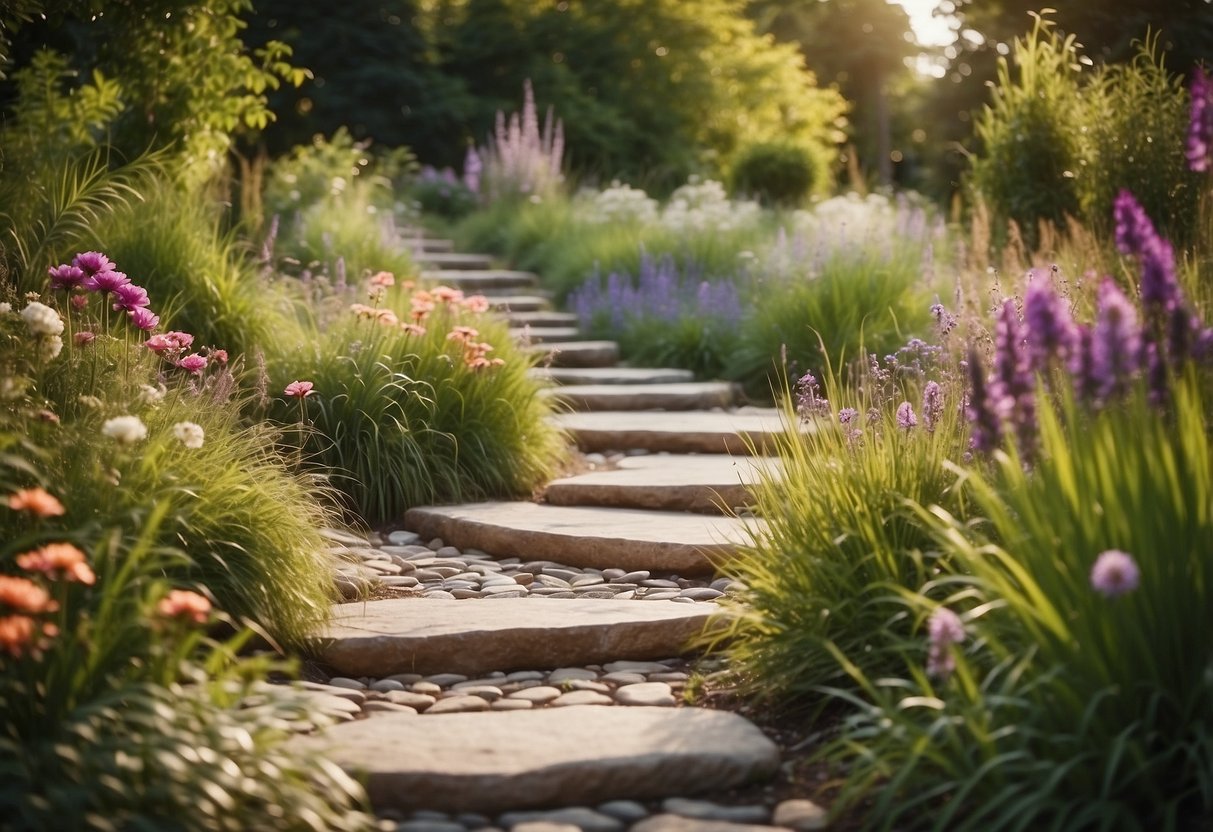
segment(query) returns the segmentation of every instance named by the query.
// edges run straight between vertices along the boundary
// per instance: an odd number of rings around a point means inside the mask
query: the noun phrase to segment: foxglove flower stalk
[[[1124,389],[1129,380],[1140,368],[1142,352],[1142,340],[1135,309],[1111,278],[1105,278],[1099,287],[1097,316],[1095,326],[1091,334],[1090,379],[1083,382],[1084,388],[1093,389],[1097,397],[1106,402]]]
[[[1198,66],[1193,73],[1190,89],[1190,119],[1186,145],[1186,156],[1191,170],[1199,172],[1209,171],[1213,164],[1213,84],[1202,67]]]

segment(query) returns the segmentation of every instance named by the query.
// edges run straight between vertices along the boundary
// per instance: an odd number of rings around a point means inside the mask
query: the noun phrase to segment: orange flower
[[[449,303],[458,303],[463,301],[464,293],[460,290],[443,285],[436,287],[432,290],[432,295],[435,301]]]
[[[6,652],[13,657],[20,657],[33,639],[36,627],[35,619],[22,615],[10,616],[0,617],[0,651]]]
[[[426,328],[417,324],[409,323],[401,323],[401,328],[406,334],[419,337],[426,334]]]
[[[57,605],[50,597],[46,590],[37,584],[25,578],[9,576],[0,576],[0,604],[20,612],[33,613],[51,612],[57,609]]]
[[[157,604],[157,613],[166,618],[179,618],[183,620],[192,620],[196,623],[203,624],[207,621],[212,607],[211,602],[204,596],[196,592],[185,590],[173,590]]]
[[[463,302],[463,308],[469,312],[478,313],[486,312],[490,307],[490,303],[486,296],[478,294],[466,297]]]
[[[17,557],[17,563],[21,568],[31,571],[39,572],[88,585],[95,583],[95,574],[86,561],[86,554],[73,545],[66,543],[52,543]]]
[[[456,326],[447,334],[447,340],[455,340],[469,343],[475,338],[479,336],[479,332],[474,328],[467,326]]]
[[[370,285],[374,287],[385,287],[395,285],[394,275],[386,271],[380,271],[370,278]]]
[[[41,487],[22,489],[8,496],[7,504],[10,509],[21,511],[26,511],[38,517],[44,517],[59,516],[65,514],[65,508],[59,500]]]

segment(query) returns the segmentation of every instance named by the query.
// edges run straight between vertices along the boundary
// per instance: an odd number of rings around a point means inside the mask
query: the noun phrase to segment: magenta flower
[[[132,283],[126,283],[116,287],[113,291],[115,302],[112,307],[116,311],[130,311],[134,309],[148,306],[150,301],[145,289]]]
[[[923,389],[922,408],[924,426],[928,432],[933,433],[943,416],[944,404],[941,386],[936,381],[928,381]]]
[[[74,334],[73,339],[76,345],[81,346],[85,346],[94,342],[96,338],[96,333],[89,331],[79,331]]]
[[[145,346],[158,354],[169,352],[176,352],[189,348],[194,340],[193,336],[187,333],[176,331],[172,331],[147,338]]]
[[[1175,258],[1171,244],[1159,235],[1147,214],[1129,191],[1121,189],[1115,200],[1114,211],[1116,244],[1121,253],[1138,257],[1141,269],[1140,292],[1143,305],[1148,312],[1155,310],[1168,311],[1183,303],[1182,293],[1176,277]]]
[[[287,396],[302,399],[315,394],[313,382],[302,380],[296,380],[287,385],[283,392]]]
[[[1097,396],[1105,401],[1122,390],[1131,376],[1139,369],[1142,353],[1142,340],[1135,309],[1109,276],[1099,286],[1097,320],[1091,336],[1090,379],[1084,386],[1094,390]]]
[[[85,295],[72,295],[70,301],[72,307],[76,310],[82,310],[88,305],[88,297]]]
[[[205,368],[208,362],[204,356],[193,352],[192,354],[185,356],[176,362],[176,366],[188,373],[194,375],[200,374]]]
[[[87,290],[100,293],[104,295],[113,292],[119,287],[130,283],[130,279],[123,273],[115,271],[101,271],[86,279],[82,285]]]
[[[994,407],[1001,417],[1009,421],[1015,432],[1021,453],[1026,457],[1030,457],[1035,444],[1036,428],[1036,407],[1034,378],[1028,357],[1022,326],[1013,300],[1008,299],[1003,305],[996,323],[994,371],[990,388]]]
[[[70,291],[75,287],[80,285],[89,277],[80,267],[64,264],[48,269],[48,273],[51,281],[52,288],[57,290]]]
[[[1186,145],[1186,156],[1191,170],[1201,172],[1209,170],[1213,161],[1213,85],[1202,67],[1198,66],[1194,71],[1190,88],[1191,103],[1189,128]]]
[[[90,251],[77,254],[73,259],[72,265],[81,269],[87,276],[91,277],[99,273],[115,270],[115,264],[104,255],[95,251]]]
[[[138,307],[128,310],[128,316],[132,324],[139,329],[143,331],[149,331],[155,328],[160,322],[160,318],[149,309],[145,307]]]
[[[896,417],[899,427],[903,429],[908,433],[914,427],[918,424],[918,419],[912,408],[911,404],[907,401],[903,401],[898,407],[896,413]]]
[[[945,607],[939,607],[933,612],[928,621],[928,631],[929,645],[927,669],[929,675],[945,679],[955,668],[955,658],[951,649],[952,645],[962,643],[965,639],[966,635],[963,623],[955,613]]]
[[[1078,333],[1065,302],[1045,280],[1033,283],[1027,290],[1024,301],[1024,317],[1028,362],[1031,370],[1044,371],[1054,359],[1063,364],[1069,361],[1077,345]]]
[[[1132,556],[1120,550],[1106,550],[1097,557],[1090,574],[1090,583],[1095,590],[1106,597],[1114,598],[1136,590],[1140,580],[1140,571]]]

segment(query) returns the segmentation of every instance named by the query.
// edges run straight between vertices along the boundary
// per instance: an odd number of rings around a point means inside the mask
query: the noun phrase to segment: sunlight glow
[[[910,17],[911,26],[919,44],[923,46],[946,46],[956,40],[956,31],[949,25],[954,18],[933,16],[932,12],[940,4],[940,0],[890,0],[902,6]]]

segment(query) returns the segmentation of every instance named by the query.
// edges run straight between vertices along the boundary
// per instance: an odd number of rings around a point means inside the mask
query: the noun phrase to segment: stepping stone
[[[447,252],[423,252],[413,256],[414,263],[425,269],[476,270],[488,269],[492,267],[492,256],[484,254],[478,254]]]
[[[447,239],[407,236],[399,238],[399,242],[411,251],[425,253],[454,252],[454,241]]]
[[[548,668],[609,662],[620,659],[649,660],[683,654],[689,641],[702,633],[716,607],[708,604],[577,599],[489,599],[464,601],[406,598],[336,605],[332,622],[314,639],[317,656],[338,673],[351,676],[384,676],[402,672],[432,673],[448,671],[473,676],[500,670]]]
[[[755,450],[760,453],[774,451],[774,438],[787,430],[782,411],[775,409],[744,408],[732,411],[659,413],[605,411],[555,414],[552,418],[556,425],[572,434],[581,450],[588,452],[633,449],[678,453],[747,454]]]
[[[671,572],[686,575],[711,573],[714,563],[732,554],[740,543],[746,542],[766,527],[758,520],[619,508],[569,507],[523,502],[487,502],[450,506],[413,508],[407,511],[402,525],[428,539],[437,537],[462,549],[474,548],[498,556],[550,560],[571,566]]]
[[[575,341],[582,336],[581,330],[576,327],[543,326],[531,328],[513,328],[509,330],[511,336],[518,340],[527,340],[534,344],[545,344],[553,342],[564,342]]]
[[[672,368],[614,367],[549,367],[547,368],[534,368],[529,372],[536,377],[556,384],[567,385],[622,385],[687,383],[694,381],[694,374],[688,370]]]
[[[536,311],[528,311],[510,310],[509,321],[511,326],[517,328],[528,326],[535,328],[559,327],[564,328],[576,328],[579,324],[579,318],[576,314],[548,310]]]
[[[543,390],[545,396],[556,398],[568,407],[578,411],[700,410],[729,407],[736,402],[737,387],[730,382],[685,382],[670,384],[637,384],[577,385]]]
[[[505,295],[493,296],[489,298],[491,307],[499,311],[516,312],[520,313],[545,311],[551,308],[551,299],[539,295],[521,294]]]
[[[779,769],[779,749],[752,724],[731,712],[689,708],[572,706],[565,708],[420,716],[389,714],[337,725],[311,736],[292,738],[291,748],[302,755],[325,756],[364,781],[375,810],[473,812],[495,815],[504,811],[562,806],[591,806],[616,799],[643,800],[697,793],[717,794],[738,786],[770,778]]]
[[[751,503],[750,486],[759,482],[763,471],[775,475],[778,460],[768,458],[714,454],[694,455],[674,454],[625,457],[616,469],[591,472],[550,482],[543,497],[550,504],[563,506],[590,505],[708,513],[721,513],[721,507],[734,508]]]
[[[490,269],[466,269],[458,271],[453,270],[423,271],[419,275],[423,283],[442,284],[458,288],[470,294],[506,291],[513,289],[528,289],[537,285],[538,279],[533,273],[528,272]]]
[[[570,341],[568,342],[547,342],[533,346],[532,351],[539,355],[538,364],[548,363],[557,367],[608,367],[618,362],[620,356],[618,343],[611,341]]]

